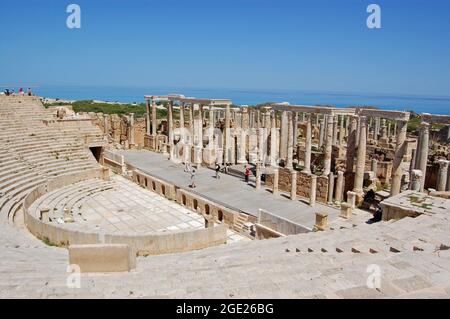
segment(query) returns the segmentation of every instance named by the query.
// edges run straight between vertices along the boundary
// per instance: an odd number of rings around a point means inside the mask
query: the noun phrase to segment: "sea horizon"
[[[413,111],[417,113],[426,113],[450,115],[450,96],[415,95],[384,93],[371,93],[332,91],[277,89],[270,90],[264,89],[238,89],[216,88],[195,88],[162,86],[136,87],[68,85],[48,85],[32,88],[35,94],[43,97],[68,100],[98,100],[111,102],[132,103],[144,103],[144,95],[164,95],[176,93],[203,98],[229,99],[236,105],[254,105],[267,102],[287,102],[291,104],[314,105],[328,105],[337,107],[358,106],[371,106],[383,109],[392,109],[402,111]]]

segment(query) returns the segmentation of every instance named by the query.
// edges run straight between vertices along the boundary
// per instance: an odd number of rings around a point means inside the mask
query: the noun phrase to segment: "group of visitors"
[[[14,89],[12,89],[6,88],[3,93],[7,96],[14,96],[16,94]],[[23,88],[19,88],[18,95],[25,95]],[[31,88],[28,88],[27,93],[28,96],[32,96],[32,92]]]
[[[191,188],[196,188],[195,178],[196,176],[196,169],[191,167],[191,165],[189,162],[185,162],[184,165],[184,172],[190,174],[191,182],[189,186]],[[226,174],[228,174],[230,165],[232,164],[227,163],[222,167],[217,161],[215,164],[215,177],[216,179],[220,179],[220,172],[222,172]],[[244,171],[245,182],[248,183],[251,172],[250,166],[246,165],[245,166],[245,173]]]
[[[228,174],[229,170],[229,166],[231,166],[232,165],[228,163],[226,164],[222,167],[221,166],[217,161],[215,164],[215,173],[216,171],[215,177],[216,179],[220,179],[220,172],[222,172],[226,174]]]
[[[232,165],[228,163],[222,168],[220,164],[216,162],[215,165],[215,177],[216,179],[220,179],[220,171],[222,171],[228,175],[229,167],[230,166]],[[249,181],[249,177],[251,173],[250,167],[247,165],[244,166],[245,170],[244,174],[245,180],[245,182],[248,183]]]

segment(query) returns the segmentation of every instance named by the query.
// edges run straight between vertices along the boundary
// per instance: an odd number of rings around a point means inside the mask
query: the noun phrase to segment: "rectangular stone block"
[[[69,246],[69,263],[78,265],[82,272],[88,273],[89,272],[122,272],[129,271],[136,268],[136,255],[128,245],[122,244],[91,244],[87,245],[73,245]]]

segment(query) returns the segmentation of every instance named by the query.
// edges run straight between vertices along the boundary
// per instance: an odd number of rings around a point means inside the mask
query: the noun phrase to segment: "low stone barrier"
[[[171,200],[178,202],[179,204],[203,215],[211,215],[215,223],[223,223],[228,225],[235,230],[239,232],[242,230],[236,222],[238,216],[243,214],[239,214],[239,212],[207,199],[201,196],[178,187],[175,185],[143,172],[135,168],[132,168],[133,174],[133,181],[143,187]],[[246,218],[241,217],[241,222],[250,222],[254,223],[256,221],[256,217],[244,214]]]
[[[122,244],[93,244],[91,245],[72,245],[68,247],[69,255],[69,264],[79,266],[81,272],[121,272],[130,271],[136,268],[136,255],[128,245]]]
[[[123,175],[125,172],[126,167],[124,159],[124,156],[117,154],[107,150],[106,149],[103,153],[103,164],[106,166],[110,167],[112,171],[116,172],[115,173]]]
[[[133,172],[133,181],[145,188],[150,190],[170,200],[176,200],[176,187],[172,184],[147,174],[139,170],[135,169]]]
[[[280,233],[284,236],[293,235],[302,233],[306,233],[312,231],[312,229],[303,225],[292,222],[281,217],[270,213],[260,208],[257,224],[257,238],[262,239],[267,238],[267,232],[268,234],[270,229],[272,232],[269,237],[280,237]]]

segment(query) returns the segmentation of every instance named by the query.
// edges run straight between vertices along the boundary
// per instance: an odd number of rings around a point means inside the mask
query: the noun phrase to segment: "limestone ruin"
[[[420,129],[407,131],[411,113],[360,107],[342,108],[275,103],[252,107],[234,105],[231,100],[187,97],[178,94],[165,96],[145,95],[146,112],[143,118],[96,113],[76,114],[63,108],[44,108],[38,96],[0,96],[0,144],[1,280],[11,287],[0,291],[1,297],[128,297],[131,290],[138,296],[230,298],[327,298],[450,297],[450,171],[450,116],[420,114]],[[74,260],[82,266],[82,288],[72,290],[67,285],[68,265]],[[381,287],[369,286],[367,268],[375,264],[382,270]],[[157,118],[157,108],[167,109],[167,118]],[[227,170],[215,178],[216,163]],[[29,273],[33,274],[24,286],[20,276]],[[247,167],[251,171],[248,183],[243,181]],[[94,275],[98,272],[120,272],[113,275]],[[197,187],[188,187],[194,177]],[[381,209],[380,220],[373,219]]]

